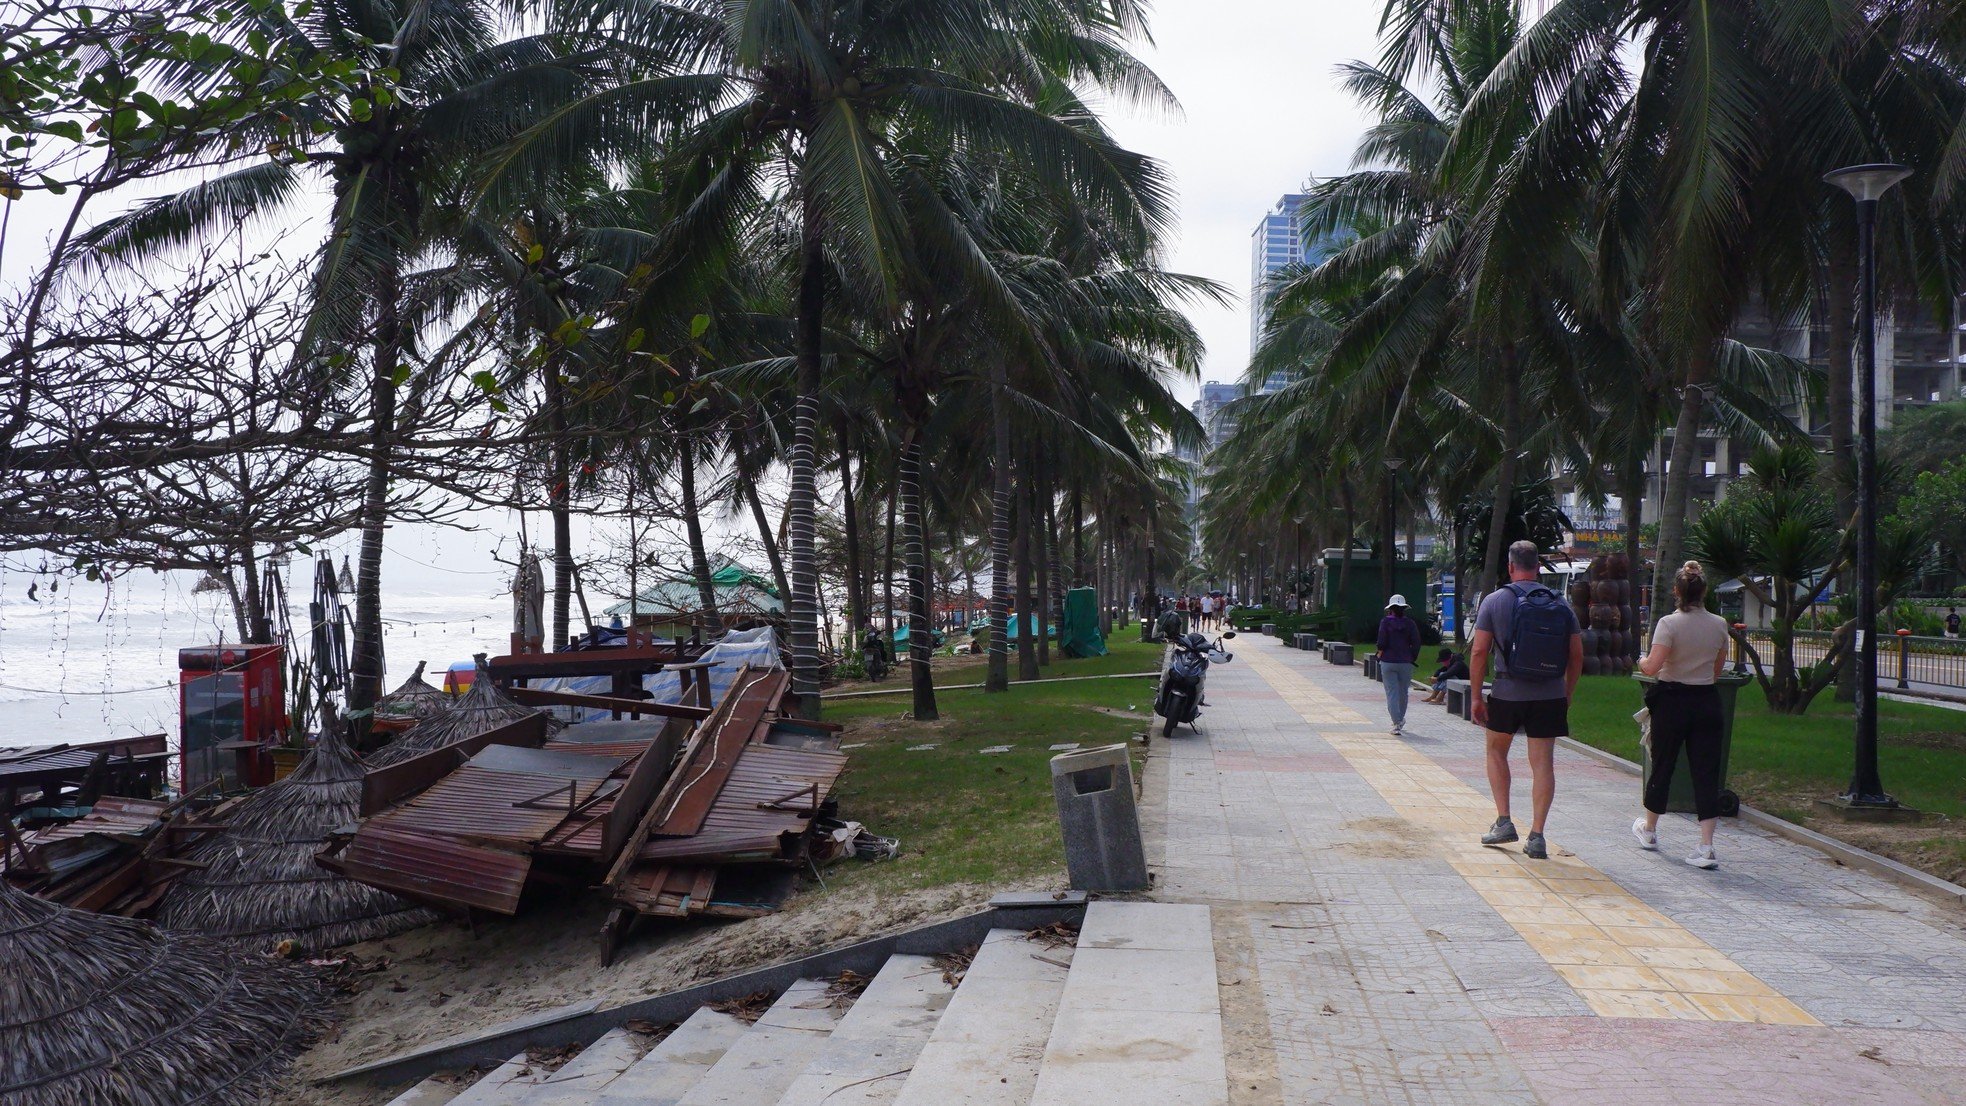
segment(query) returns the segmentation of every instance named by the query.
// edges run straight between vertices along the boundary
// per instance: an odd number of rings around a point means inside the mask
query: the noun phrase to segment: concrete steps
[[[603,1090],[595,1106],[674,1106],[750,1027],[736,1017],[704,1007],[692,1014],[639,1061]]]
[[[821,1050],[844,1012],[828,995],[828,981],[808,979],[796,981],[748,1031],[736,1040],[690,1091],[679,1100],[677,1106],[756,1106],[777,1101]]]
[[[1082,1106],[1086,1103],[1132,1101],[1168,1106],[1226,1106],[1226,1065],[1209,908],[1199,905],[1101,902],[1089,907],[1060,1006],[1041,1060],[1031,1106]]]
[[[516,1056],[465,1089],[426,1080],[390,1106],[794,1106],[1102,1106],[1107,1103],[1226,1106],[1226,1068],[1209,909],[1200,905],[1100,902],[1090,905],[1075,948],[1056,948],[1012,930],[992,930],[953,989],[935,960],[900,954],[889,958],[857,997],[837,992],[831,980],[803,979],[789,987],[753,1025],[703,1007],[642,1056],[640,1039],[622,1028],[609,1032],[552,1074]]]
[[[461,1093],[462,1085],[432,1077],[419,1082],[390,1101],[386,1106],[444,1106],[454,1100]]]
[[[622,1027],[607,1033],[558,1070],[547,1076],[522,1101],[521,1106],[592,1106],[605,1088],[633,1066],[641,1057],[642,1051],[633,1034]]]
[[[543,1080],[547,1073],[544,1069],[531,1063],[528,1057],[523,1053],[505,1061],[481,1077],[451,1100],[451,1106],[522,1106],[525,1096]]]
[[[836,1026],[816,1057],[778,1100],[778,1106],[885,1106],[894,1102],[955,991],[931,958],[899,954],[889,959]]]
[[[1029,1101],[1049,1031],[1063,993],[1072,955],[1071,949],[1049,949],[1012,930],[994,930],[984,941],[897,1097],[895,1106],[1022,1106]]]

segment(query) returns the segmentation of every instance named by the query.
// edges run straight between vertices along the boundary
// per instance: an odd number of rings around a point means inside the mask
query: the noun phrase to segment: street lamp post
[[[1879,578],[1877,559],[1878,490],[1876,464],[1875,344],[1876,280],[1875,224],[1879,198],[1912,172],[1902,165],[1879,163],[1842,168],[1825,175],[1825,181],[1847,191],[1856,201],[1861,284],[1858,383],[1858,439],[1857,644],[1855,765],[1850,785],[1839,801],[1849,807],[1894,808],[1898,803],[1885,792],[1879,775],[1877,742],[1878,654],[1876,637]]]
[[[1238,589],[1241,593],[1242,601],[1246,604],[1252,601],[1249,572],[1249,553],[1245,551],[1240,553],[1240,571]]]

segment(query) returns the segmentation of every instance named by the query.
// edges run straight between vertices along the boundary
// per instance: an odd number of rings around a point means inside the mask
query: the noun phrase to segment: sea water
[[[167,733],[174,746],[178,736],[177,659],[181,648],[236,642],[238,635],[228,596],[221,590],[197,590],[200,573],[137,571],[107,582],[15,566],[0,566],[0,747],[81,741],[153,733]],[[512,604],[500,581],[476,575],[460,580],[413,581],[391,589],[385,579],[384,613],[385,687],[393,687],[411,675],[419,661],[428,662],[426,681],[440,686],[444,669],[479,652],[508,652]],[[309,582],[305,577],[291,582],[289,619],[300,649],[307,649]]]

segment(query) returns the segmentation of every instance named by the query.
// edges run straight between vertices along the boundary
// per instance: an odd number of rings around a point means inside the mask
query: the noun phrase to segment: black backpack
[[[1559,597],[1545,585],[1513,582],[1505,586],[1515,595],[1509,637],[1504,647],[1508,676],[1528,682],[1539,682],[1562,678],[1568,670],[1573,622],[1571,612]]]

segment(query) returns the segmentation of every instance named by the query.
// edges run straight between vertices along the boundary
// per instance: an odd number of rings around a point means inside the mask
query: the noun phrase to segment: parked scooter
[[[890,669],[890,664],[885,643],[877,631],[869,630],[863,637],[860,648],[864,671],[868,679],[877,682],[885,679]]]
[[[1171,641],[1174,652],[1157,693],[1155,711],[1164,718],[1163,737],[1171,737],[1179,723],[1192,724],[1199,718],[1205,680],[1211,659],[1227,663],[1234,654],[1222,650],[1222,641],[1236,637],[1235,631],[1228,631],[1212,643],[1202,633],[1193,633]]]

